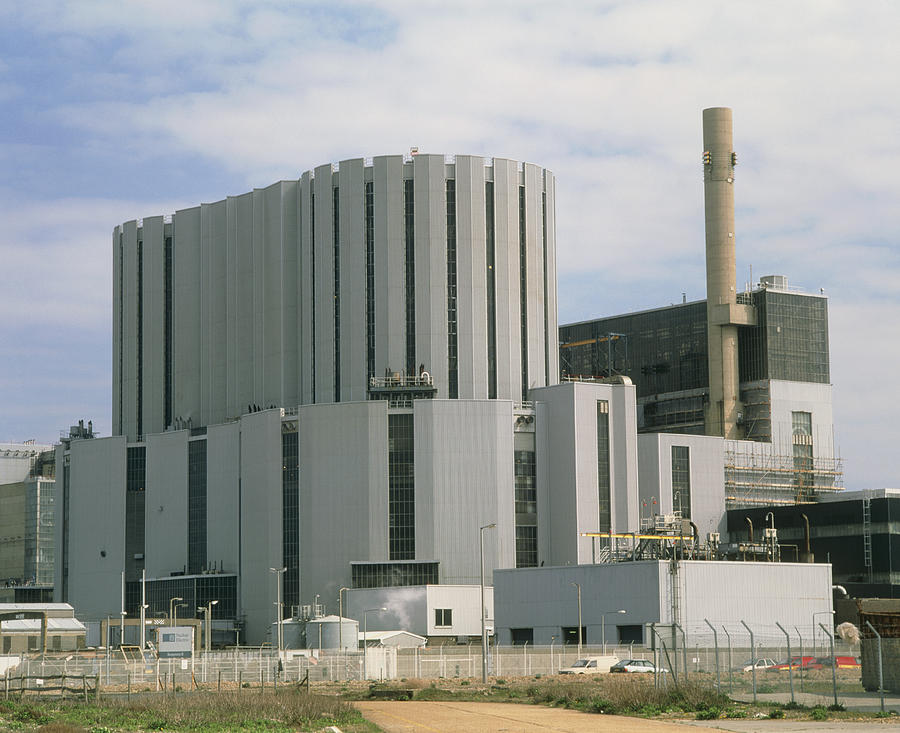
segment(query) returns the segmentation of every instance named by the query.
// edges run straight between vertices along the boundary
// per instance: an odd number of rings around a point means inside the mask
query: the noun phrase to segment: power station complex
[[[539,165],[471,156],[415,155],[345,160],[237,197],[119,225],[113,230],[113,437],[65,440],[57,449],[57,506],[54,598],[73,604],[82,619],[138,613],[143,583],[149,614],[165,613],[176,597],[192,610],[213,600],[220,635],[256,644],[269,638],[279,580],[285,619],[349,587],[358,613],[367,606],[364,591],[383,595],[394,588],[470,587],[480,583],[478,544],[483,540],[487,578],[500,569],[511,599],[516,569],[531,568],[526,584],[555,568],[661,560],[671,556],[713,559],[738,554],[764,560],[774,545],[729,543],[726,509],[815,501],[841,487],[840,461],[834,456],[826,297],[792,291],[782,276],[765,277],[753,288],[738,293],[735,284],[734,169],[730,109],[703,111],[706,208],[707,300],[557,327],[555,178]],[[418,632],[430,636],[473,634],[461,621],[471,611],[428,613]],[[812,565],[810,596],[830,604],[830,570]],[[501,618],[499,597],[496,632],[501,640],[523,640],[521,612],[512,627]],[[622,618],[622,630],[656,621],[650,604]],[[673,539],[645,543],[640,532],[649,528]]]

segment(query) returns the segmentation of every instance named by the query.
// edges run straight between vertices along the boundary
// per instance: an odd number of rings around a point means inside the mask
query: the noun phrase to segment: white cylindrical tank
[[[348,651],[356,651],[358,647],[358,621],[348,618],[342,618],[335,615],[331,615],[309,620],[306,625],[306,649],[323,649]]]

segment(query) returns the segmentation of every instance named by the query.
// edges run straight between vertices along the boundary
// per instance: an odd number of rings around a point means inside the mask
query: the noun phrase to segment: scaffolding
[[[822,493],[834,493],[843,489],[842,459],[819,456],[799,461],[792,455],[777,453],[773,450],[740,450],[736,441],[725,441],[724,480],[726,504],[727,509],[752,507],[758,505],[814,503]]]

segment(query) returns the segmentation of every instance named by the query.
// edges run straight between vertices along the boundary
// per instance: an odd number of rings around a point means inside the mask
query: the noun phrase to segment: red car
[[[767,668],[769,672],[787,671],[789,667],[794,670],[801,670],[813,668],[817,662],[817,658],[810,656],[795,656],[790,659],[790,663],[786,660],[777,664],[773,667]]]
[[[834,657],[822,657],[818,658],[812,668],[817,669],[830,669],[833,667],[840,669],[859,669],[861,665],[859,657],[847,656],[838,656]]]

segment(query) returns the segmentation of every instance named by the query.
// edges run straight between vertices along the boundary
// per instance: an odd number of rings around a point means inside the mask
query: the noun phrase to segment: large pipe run
[[[706,433],[732,439],[739,438],[739,412],[738,333],[734,315],[736,303],[736,273],[734,211],[734,167],[737,161],[732,148],[732,110],[724,107],[703,109],[703,153],[707,281],[708,351],[710,397],[706,412]]]

